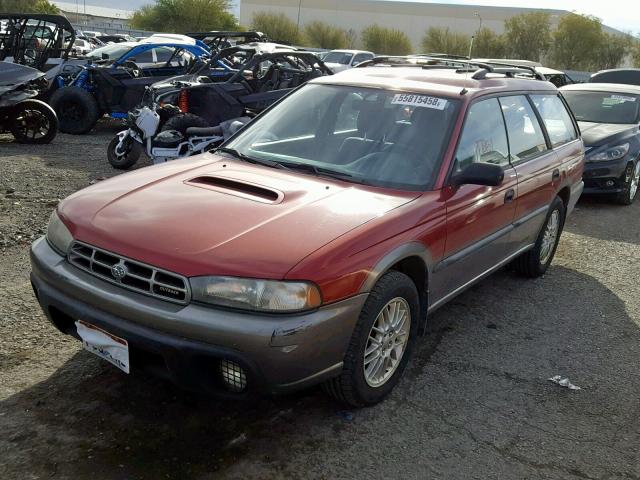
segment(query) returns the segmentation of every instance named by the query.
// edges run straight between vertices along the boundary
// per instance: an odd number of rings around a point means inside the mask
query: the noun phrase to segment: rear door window
[[[525,96],[520,95],[499,98],[506,125],[508,134],[511,159],[513,163],[519,162],[534,157],[548,149],[545,138],[537,117],[531,105]]]
[[[465,122],[455,158],[455,171],[459,172],[473,163],[487,163],[499,165],[505,167],[509,164],[507,136],[505,130],[505,126],[499,103],[496,98],[476,102],[470,107]]]
[[[531,98],[542,118],[549,136],[551,142],[554,147],[577,139],[577,133],[573,122],[571,116],[562,100],[556,95],[532,95]]]

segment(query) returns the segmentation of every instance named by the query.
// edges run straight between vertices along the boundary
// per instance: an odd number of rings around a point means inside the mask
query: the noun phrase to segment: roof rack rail
[[[391,67],[417,67],[425,69],[436,69],[440,68],[451,69],[456,68],[460,73],[475,72],[471,78],[478,80],[485,79],[490,73],[503,75],[508,78],[514,78],[519,75],[530,76],[538,80],[546,80],[534,67],[508,64],[495,62],[489,63],[473,61],[459,56],[444,56],[444,54],[440,54],[436,57],[429,57],[425,55],[415,56],[381,56],[358,64],[356,68],[362,68],[384,64]]]

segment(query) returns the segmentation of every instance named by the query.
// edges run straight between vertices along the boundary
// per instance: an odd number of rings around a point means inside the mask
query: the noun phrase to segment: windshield
[[[326,55],[323,61],[326,63],[333,63],[347,65],[349,64],[354,54],[349,53],[339,52],[331,52]]]
[[[402,93],[368,88],[310,84],[296,91],[252,123],[232,141],[225,145],[227,150],[232,149],[241,157],[280,167],[286,167],[313,174],[333,176],[350,182],[409,190],[427,190],[432,186],[439,169],[443,148],[457,111],[459,101],[420,94]]]
[[[116,60],[131,50],[132,47],[127,45],[114,44],[110,44],[96,49],[87,55],[90,58],[94,58],[100,60],[106,55],[106,60]]]
[[[563,91],[563,95],[571,108],[577,120],[581,121],[599,123],[628,124],[637,123],[640,103],[637,95],[622,93],[587,91]]]

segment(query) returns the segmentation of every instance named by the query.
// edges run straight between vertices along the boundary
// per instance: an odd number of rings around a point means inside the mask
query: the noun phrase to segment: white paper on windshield
[[[396,105],[404,105],[418,107],[422,107],[440,110],[444,110],[447,104],[447,100],[439,98],[424,95],[410,94],[397,94],[392,98],[391,104]]]
[[[635,102],[637,101],[637,97],[626,96],[620,95],[611,95],[611,97],[610,98],[619,102]]]

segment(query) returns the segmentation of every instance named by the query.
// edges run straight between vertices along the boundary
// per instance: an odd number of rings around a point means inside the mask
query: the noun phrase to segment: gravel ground
[[[402,382],[386,402],[360,411],[345,410],[315,389],[291,396],[242,403],[220,401],[183,392],[167,384],[145,376],[127,376],[80,349],[78,343],[59,334],[42,316],[29,286],[28,246],[44,231],[49,214],[60,198],[113,173],[106,161],[105,146],[119,126],[104,121],[91,136],[59,135],[51,146],[29,147],[12,143],[10,137],[0,136],[0,451],[0,479],[221,479],[271,478],[606,479],[639,479],[640,473],[640,204],[621,208],[599,200],[582,200],[568,223],[553,265],[543,279],[525,280],[506,270],[500,271],[434,314]],[[569,377],[581,390],[566,390],[546,380],[557,374]]]

